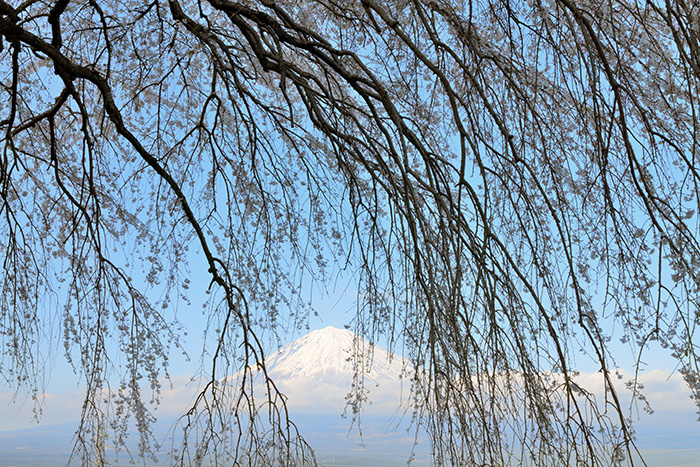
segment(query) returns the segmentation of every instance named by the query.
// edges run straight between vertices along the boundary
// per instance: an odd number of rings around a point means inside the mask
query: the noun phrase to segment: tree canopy
[[[225,376],[263,364],[264,335],[304,324],[313,310],[302,292],[309,283],[330,284],[341,270],[359,289],[354,329],[373,340],[382,336],[414,362],[415,419],[429,432],[436,465],[502,465],[520,460],[538,465],[609,465],[629,459],[635,448],[630,410],[616,394],[614,342],[623,341],[640,366],[646,348],[656,345],[676,360],[695,400],[700,402],[698,351],[700,156],[700,5],[693,0],[495,0],[473,1],[433,0],[156,0],[150,3],[130,0],[0,1],[1,138],[0,197],[2,280],[0,323],[2,377],[11,388],[37,396],[43,390],[45,352],[66,355],[87,389],[75,454],[88,461],[105,425],[124,429],[136,422],[146,454],[149,450],[150,399],[158,399],[171,353],[178,351],[185,331],[179,322],[193,275],[207,275],[212,296],[206,316],[212,341],[199,359],[209,383],[182,420],[186,438],[175,457],[188,464],[210,456],[247,462],[313,463],[313,457],[286,415],[283,398],[268,380],[268,395],[252,395],[249,377],[234,385]],[[572,381],[581,362],[594,362],[606,387],[605,401]]]

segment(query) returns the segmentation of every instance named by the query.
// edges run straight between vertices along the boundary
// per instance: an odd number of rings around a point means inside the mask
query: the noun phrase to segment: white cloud
[[[84,394],[80,389],[71,392],[61,393],[46,393],[38,395],[36,401],[27,396],[10,392],[0,392],[0,431],[13,430],[35,427],[40,424],[47,425],[65,423],[71,420],[79,420]]]
[[[687,414],[691,416],[697,409],[690,397],[690,391],[680,374],[666,370],[654,369],[637,375],[637,387],[642,396],[645,397],[653,411],[661,417],[671,416],[676,417],[680,414]],[[623,405],[627,407],[632,403],[633,392],[631,388],[635,377],[634,373],[621,369],[613,370],[611,376],[613,383]],[[601,372],[595,373],[582,373],[575,378],[576,383],[591,392],[599,399],[604,397],[604,387],[605,381]],[[643,401],[638,401],[631,406],[639,415],[645,418]]]

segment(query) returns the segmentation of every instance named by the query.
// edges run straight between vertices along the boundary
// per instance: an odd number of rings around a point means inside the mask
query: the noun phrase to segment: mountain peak
[[[328,327],[313,331],[282,348],[265,359],[266,373],[287,398],[288,406],[306,413],[323,413],[328,414],[344,412],[350,405],[355,412],[361,405],[366,414],[370,405],[374,414],[390,414],[409,403],[408,397],[412,385],[409,377],[414,369],[411,362],[395,355],[348,330]],[[263,383],[259,372],[254,378],[255,384]],[[260,390],[267,391],[262,385]],[[231,377],[239,377],[240,373]]]
[[[291,343],[266,359],[267,372],[274,380],[300,378],[317,380],[321,378],[331,377],[352,380],[353,375],[362,373],[371,380],[386,379],[398,380],[407,369],[404,361],[392,355],[388,351],[345,329],[340,329],[330,326],[323,329],[313,331]]]

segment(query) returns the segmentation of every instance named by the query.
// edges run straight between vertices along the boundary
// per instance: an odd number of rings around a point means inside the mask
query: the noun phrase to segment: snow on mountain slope
[[[411,363],[364,339],[347,330],[328,327],[304,336],[266,358],[266,366],[268,374],[288,399],[288,407],[321,413],[339,413],[345,410],[348,404],[353,405],[358,401],[358,395],[363,401],[363,410],[392,413],[401,407],[405,407],[410,391]],[[359,382],[364,386],[360,396],[353,384]]]
[[[332,375],[352,376],[355,372],[364,370],[365,375],[374,380],[398,380],[405,376],[406,370],[410,369],[402,359],[392,355],[386,350],[378,346],[374,346],[364,339],[347,330],[329,327],[312,332],[280,350],[266,359],[266,364],[270,375],[275,379],[288,378],[303,378],[316,379]]]

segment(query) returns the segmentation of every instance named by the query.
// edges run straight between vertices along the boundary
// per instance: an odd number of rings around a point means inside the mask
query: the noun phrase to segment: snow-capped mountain
[[[311,332],[266,358],[265,363],[268,374],[288,399],[288,406],[321,413],[339,413],[345,410],[347,405],[362,399],[364,409],[373,412],[380,410],[391,413],[406,405],[410,390],[410,377],[413,368],[410,362],[392,354],[382,347],[375,345],[347,330],[328,327]],[[363,388],[360,395],[358,387]]]
[[[288,345],[266,359],[266,364],[269,374],[275,379],[306,378],[315,380],[332,376],[345,376],[352,377],[357,371],[374,380],[398,380],[405,377],[406,373],[410,368],[404,360],[391,354],[383,348],[372,344],[348,330],[328,327],[324,329],[314,331]]]
[[[427,460],[429,456],[423,446],[415,447],[415,431],[411,429],[410,384],[413,368],[412,363],[392,354],[383,348],[372,344],[348,330],[328,327],[304,336],[266,358],[267,373],[286,397],[291,416],[306,439],[316,450],[317,459],[326,465],[405,465],[412,452],[415,460]],[[361,423],[353,417],[361,407]],[[339,416],[344,413],[353,415],[344,420]]]

